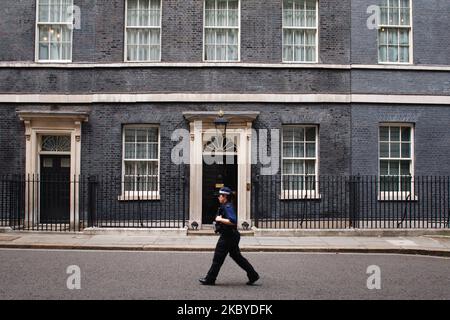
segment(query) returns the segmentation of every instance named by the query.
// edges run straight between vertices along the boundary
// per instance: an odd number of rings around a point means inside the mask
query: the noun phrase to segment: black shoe
[[[198,280],[200,281],[199,282],[203,285],[215,285],[215,281],[211,280],[209,280],[206,278],[202,278]]]
[[[249,281],[245,284],[249,285],[253,285],[256,281],[260,279],[259,275],[257,274],[254,276],[249,278]]]

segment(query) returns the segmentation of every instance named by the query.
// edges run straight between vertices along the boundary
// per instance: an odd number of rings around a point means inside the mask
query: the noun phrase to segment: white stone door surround
[[[238,148],[237,152],[238,164],[238,213],[238,227],[241,228],[243,222],[247,222],[251,227],[251,203],[250,199],[251,193],[251,160],[252,124],[259,114],[257,111],[223,111],[223,117],[229,121],[227,128],[227,132],[237,136]],[[190,122],[190,156],[189,154],[190,176],[189,215],[189,229],[192,222],[196,221],[201,229],[202,224],[202,185],[203,177],[202,173],[203,169],[203,135],[206,130],[215,129],[214,120],[219,117],[219,111],[193,111],[191,112],[183,112],[184,117]]]
[[[79,178],[81,167],[81,124],[88,120],[88,114],[83,112],[68,112],[36,111],[18,111],[17,113],[20,119],[24,122],[25,128],[26,149],[25,156],[25,172],[27,180],[40,175],[40,137],[43,135],[67,135],[71,137],[70,160],[70,171],[71,181]],[[70,187],[70,224],[71,230],[77,230],[79,225],[79,201],[78,188]],[[34,225],[40,223],[39,206],[39,202],[29,201],[27,196],[25,207],[25,224]],[[33,195],[33,199],[39,199],[39,188],[35,183],[26,184],[26,194]]]

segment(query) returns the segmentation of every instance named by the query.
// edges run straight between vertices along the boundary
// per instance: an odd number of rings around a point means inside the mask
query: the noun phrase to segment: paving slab
[[[364,253],[373,252],[439,255],[450,256],[450,236],[430,236],[406,237],[364,237],[360,236],[332,237],[313,236],[309,237],[276,237],[272,236],[268,237],[260,236],[241,238],[240,247],[244,251],[301,252],[360,252]],[[27,248],[60,249],[143,250],[198,251],[213,251],[218,239],[218,235],[206,236],[188,236],[184,235],[172,236],[139,235],[135,234],[129,235],[124,233],[95,235],[66,233],[43,233],[11,232],[0,235],[0,248]]]

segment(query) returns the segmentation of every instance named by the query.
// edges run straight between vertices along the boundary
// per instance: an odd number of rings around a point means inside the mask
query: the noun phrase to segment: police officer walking
[[[231,194],[231,188],[225,187],[219,190],[219,198],[220,206],[218,214],[215,220],[220,237],[216,246],[212,265],[205,278],[198,279],[202,285],[214,285],[215,281],[227,255],[229,253],[232,259],[243,269],[247,272],[248,281],[246,285],[252,285],[259,279],[259,275],[248,261],[242,256],[239,248],[240,234],[237,228],[237,219],[235,210],[230,200]]]

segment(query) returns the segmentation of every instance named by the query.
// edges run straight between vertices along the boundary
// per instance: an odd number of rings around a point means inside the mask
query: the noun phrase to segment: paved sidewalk
[[[242,237],[240,245],[242,251],[293,252],[306,252],[393,253],[450,256],[450,236],[427,235],[415,237],[332,237],[270,237],[266,236]],[[0,233],[0,248],[64,249],[93,250],[124,250],[147,251],[213,251],[218,238],[217,236],[177,236],[169,235],[159,236],[115,234],[101,235],[95,235],[67,233],[43,233],[21,232]]]

